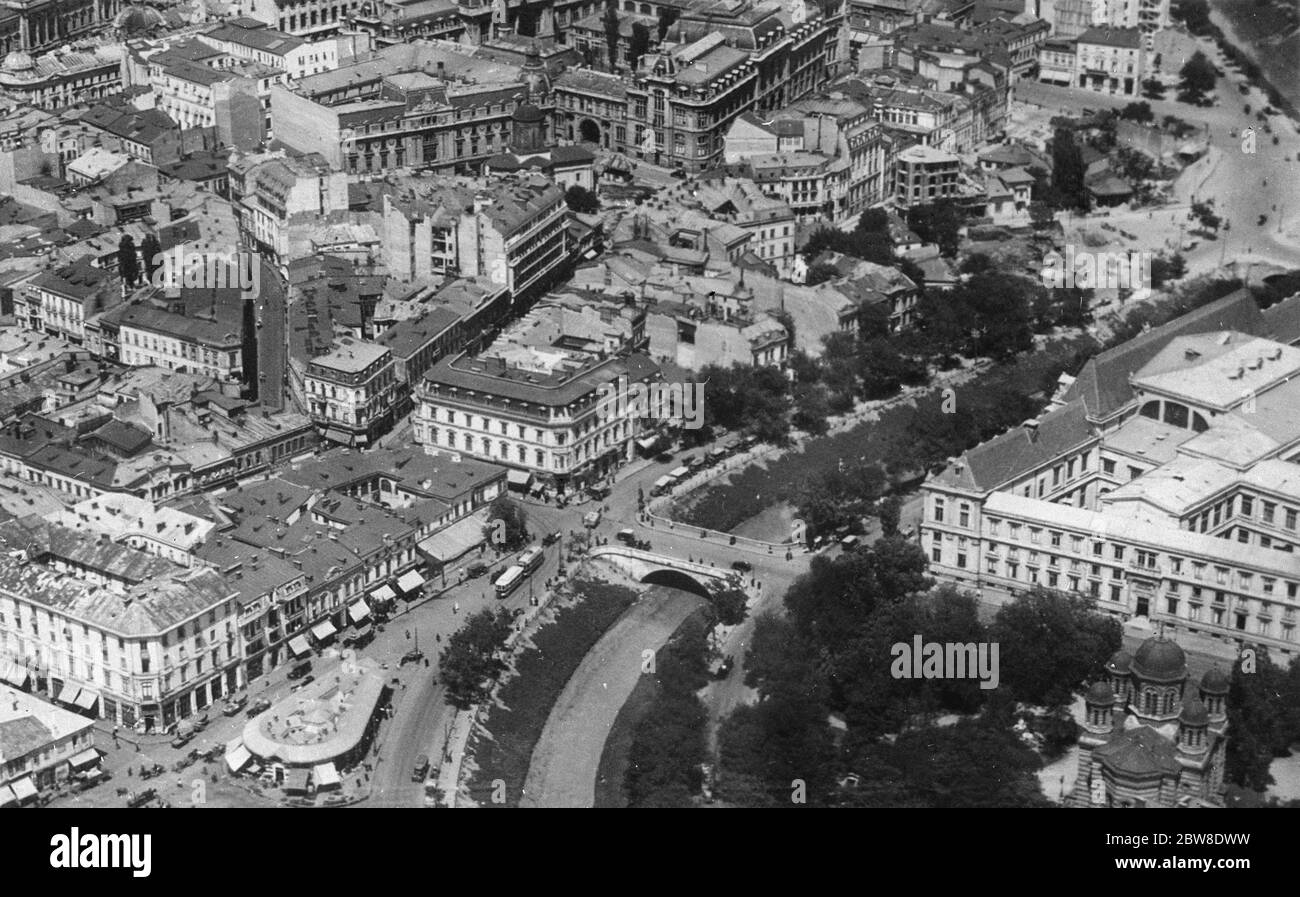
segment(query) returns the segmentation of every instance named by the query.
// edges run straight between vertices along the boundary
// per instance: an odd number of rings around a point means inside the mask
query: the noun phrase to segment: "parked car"
[[[171,743],[171,747],[178,749],[182,748],[190,742],[194,738],[196,733],[192,731],[187,731],[177,734]]]
[[[736,560],[731,564],[731,568],[739,572],[746,573],[752,572],[753,568],[752,564],[744,560]]]
[[[291,691],[295,691],[303,688],[314,681],[314,675],[309,674],[305,676],[291,688]]]
[[[222,714],[228,717],[237,715],[246,705],[248,700],[246,695],[237,695],[227,700],[222,709]]]
[[[163,765],[156,762],[147,767],[142,767],[139,771],[140,778],[146,780],[160,775],[166,771]]]
[[[193,720],[193,729],[195,733],[202,731],[207,726],[210,721],[209,715],[206,711]]]
[[[561,533],[557,531],[556,532],[552,532],[545,535],[542,541],[543,545],[548,546],[557,543],[561,537]]]
[[[481,562],[475,562],[468,567],[466,572],[468,577],[472,579],[482,576],[488,572],[488,565]]]
[[[715,677],[720,680],[728,677],[734,666],[734,655],[727,655],[719,666]]]
[[[429,758],[425,755],[420,755],[415,762],[412,772],[412,782],[422,782],[428,774],[430,767],[430,763]]]
[[[296,680],[308,675],[312,670],[312,665],[310,661],[305,661],[294,666],[288,673],[288,678]]]
[[[248,716],[256,716],[268,710],[272,705],[271,701],[264,697],[256,700],[248,707],[247,712]]]
[[[616,538],[620,541],[631,546],[636,540],[636,536],[635,531],[629,528],[621,529],[616,535]]]

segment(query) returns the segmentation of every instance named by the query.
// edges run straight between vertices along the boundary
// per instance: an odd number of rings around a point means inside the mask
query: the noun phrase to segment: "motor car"
[[[557,531],[555,532],[551,532],[544,536],[542,543],[547,546],[557,543],[561,537],[561,533]]]
[[[629,528],[621,529],[616,535],[616,538],[620,541],[630,545],[636,541],[636,536],[635,531]]]
[[[237,715],[247,704],[247,696],[243,695],[238,695],[228,699],[223,706],[222,711],[223,715],[229,717]]]
[[[308,674],[302,678],[299,682],[294,685],[291,690],[294,691],[302,689],[314,681],[314,675]]]
[[[744,560],[736,560],[731,565],[731,569],[744,573],[752,572],[753,569],[752,564]]]
[[[471,579],[479,577],[487,573],[489,568],[486,564],[480,562],[476,562],[467,567],[466,575]]]
[[[723,660],[717,671],[716,678],[721,680],[727,678],[734,666],[734,655],[727,655]]]
[[[171,742],[171,746],[177,749],[182,748],[190,742],[195,736],[194,731],[186,731],[176,735]]]
[[[140,808],[151,802],[157,798],[157,793],[156,789],[149,788],[137,793],[133,793],[129,798],[127,804],[128,808]]]
[[[430,766],[429,758],[425,755],[420,755],[415,762],[411,777],[413,782],[422,782],[428,774]]]
[[[294,666],[288,673],[288,678],[294,680],[307,676],[312,670],[312,665],[310,661],[305,661]]]
[[[256,716],[268,710],[273,705],[269,699],[262,697],[253,702],[247,709],[248,716]]]

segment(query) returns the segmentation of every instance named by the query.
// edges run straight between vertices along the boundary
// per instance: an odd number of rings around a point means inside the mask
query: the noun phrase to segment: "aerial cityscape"
[[[832,808],[1300,808],[1300,7],[1283,0],[14,0],[0,4],[0,807],[25,808]],[[49,865],[78,866],[76,828]]]

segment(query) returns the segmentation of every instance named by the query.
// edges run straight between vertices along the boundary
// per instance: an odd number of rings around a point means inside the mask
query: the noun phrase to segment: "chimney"
[[[1036,420],[1029,420],[1024,423],[1024,429],[1028,438],[1031,443],[1037,443],[1038,431],[1039,422]]]

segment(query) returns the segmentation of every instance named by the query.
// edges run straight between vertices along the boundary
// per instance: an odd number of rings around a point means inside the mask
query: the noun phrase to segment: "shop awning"
[[[347,445],[351,445],[352,441],[352,435],[336,428],[327,428],[323,434],[325,439]]]
[[[94,764],[98,762],[100,758],[100,754],[96,749],[92,747],[77,754],[70,758],[69,762],[71,770],[77,770]]]
[[[385,584],[369,593],[371,597],[380,602],[387,602],[396,599],[396,594],[388,584]]]
[[[509,484],[525,486],[532,478],[532,472],[510,469],[507,472],[507,479]]]
[[[225,757],[225,761],[232,774],[240,772],[249,763],[252,758],[251,754],[245,746],[241,742],[232,750],[228,747]]]
[[[328,762],[314,766],[312,772],[313,781],[317,789],[332,787],[339,785],[341,781],[333,762]]]
[[[441,529],[420,542],[417,547],[422,554],[440,564],[448,564],[460,558],[473,549],[484,543],[485,539],[484,530],[486,523],[486,515],[482,512],[478,512]]]
[[[423,585],[425,580],[417,571],[411,570],[403,574],[397,581],[397,585],[400,590],[405,593],[411,593],[419,590]]]
[[[83,709],[90,710],[94,708],[99,698],[98,693],[92,690],[85,689],[80,692],[75,702],[77,706]]]
[[[289,640],[289,647],[292,653],[298,658],[310,653],[311,649],[309,644],[304,636],[298,635]]]
[[[329,620],[325,620],[312,627],[311,631],[314,637],[319,640],[323,640],[336,634],[337,630],[333,624]]]
[[[349,619],[355,624],[359,623],[370,615],[371,612],[369,607],[364,600],[359,600],[348,607],[348,611]]]
[[[6,785],[0,785],[0,808],[8,806],[13,803],[16,803],[18,799],[10,787]]]
[[[36,796],[39,792],[29,776],[13,781],[10,785],[15,796],[20,801],[24,801]]]
[[[69,704],[74,704],[80,692],[80,688],[70,683],[65,683],[62,687],[57,699],[60,703]]]
[[[652,436],[637,440],[637,445],[646,451],[651,451],[658,441],[658,436]]]

